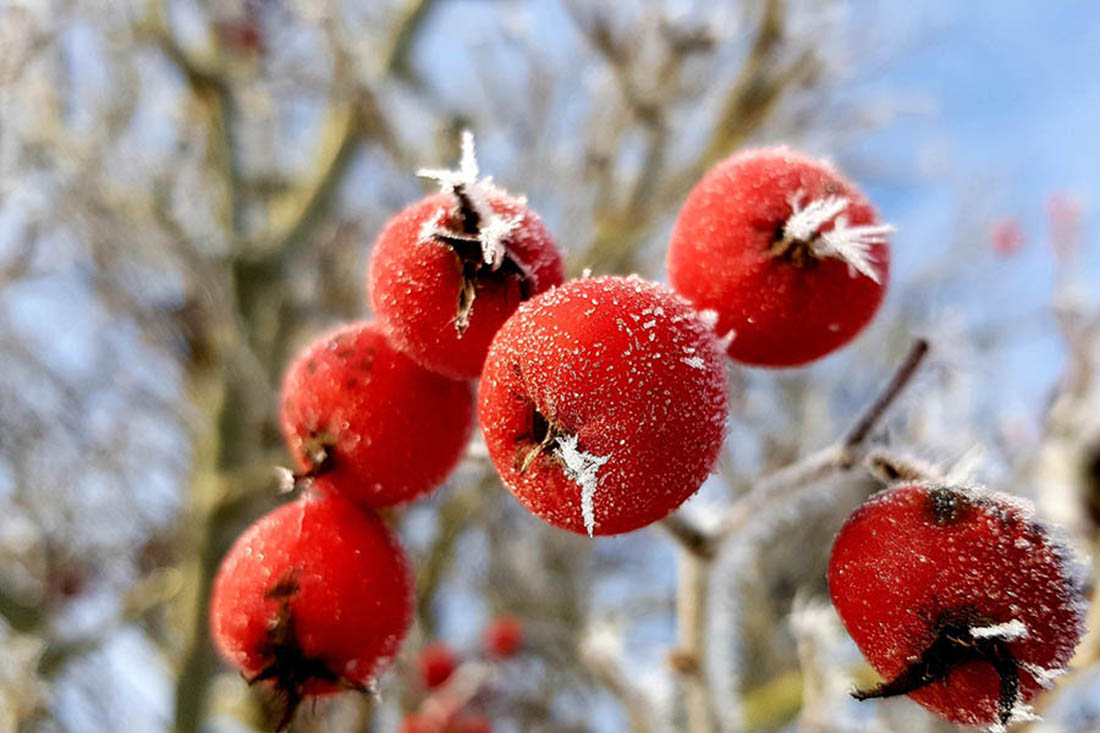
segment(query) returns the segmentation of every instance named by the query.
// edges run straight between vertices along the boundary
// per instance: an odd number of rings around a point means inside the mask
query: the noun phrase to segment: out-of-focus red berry
[[[1004,219],[995,223],[991,231],[991,241],[995,253],[1002,257],[1010,257],[1016,254],[1021,248],[1024,242],[1024,233],[1019,221],[1012,219]]]
[[[569,282],[522,305],[494,339],[480,385],[480,421],[491,458],[504,483],[527,508],[547,522],[572,531],[604,535],[626,532],[648,525],[670,513],[694,493],[709,474],[723,439],[727,407],[725,364],[713,333],[686,301],[660,285],[634,277],[607,276]]]
[[[308,475],[316,474],[319,491],[338,491],[363,506],[382,507],[407,502],[437,486],[456,465],[463,452],[473,424],[473,396],[470,384],[451,380],[424,369],[389,345],[377,324],[365,321],[340,327],[310,344],[287,370],[283,385],[281,416],[282,429],[299,468]]]
[[[406,556],[396,539],[377,517],[336,496],[306,496],[274,510],[249,527],[237,540],[224,559],[213,584],[210,612],[212,636],[220,655],[251,682],[268,681],[287,698],[286,725],[303,696],[328,694],[344,689],[366,689],[397,651],[411,623],[413,583]]]
[[[417,667],[422,684],[429,689],[433,689],[445,683],[451,676],[458,664],[456,656],[450,646],[441,642],[425,645],[417,657]]]
[[[487,717],[483,715],[475,713],[464,712],[457,716],[449,729],[449,733],[491,733],[492,729],[491,723]]]
[[[828,577],[833,603],[857,646],[886,681],[877,688],[857,694],[860,699],[907,694],[928,709],[951,722],[968,725],[1001,726],[1027,716],[1027,703],[1065,669],[1083,630],[1083,598],[1080,580],[1073,571],[1071,553],[1032,514],[1032,507],[1019,499],[983,490],[927,485],[908,485],[880,492],[855,511],[838,534],[832,552]]]
[[[1076,253],[1080,247],[1082,228],[1083,211],[1084,207],[1080,199],[1069,192],[1060,191],[1051,195],[1046,202],[1046,211],[1051,227],[1051,239],[1055,254],[1060,259],[1065,259]]]
[[[715,166],[692,190],[680,211],[672,233],[667,259],[671,286],[699,308],[717,312],[717,334],[732,336],[727,351],[732,359],[746,364],[768,366],[794,366],[820,358],[851,341],[870,321],[882,302],[889,276],[890,257],[886,238],[891,228],[880,223],[873,208],[860,191],[832,167],[783,147],[740,152]]]
[[[516,654],[523,645],[525,636],[524,627],[521,621],[512,615],[502,615],[493,619],[486,628],[483,635],[483,645],[486,655],[496,658],[507,658]]]

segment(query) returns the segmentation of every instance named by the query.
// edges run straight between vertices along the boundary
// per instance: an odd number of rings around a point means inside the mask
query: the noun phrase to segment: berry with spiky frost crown
[[[475,154],[473,135],[467,131],[462,136],[462,156],[458,170],[420,170],[419,175],[438,181],[442,191],[419,200],[392,218],[380,233],[372,251],[368,279],[371,303],[391,342],[423,366],[453,379],[478,377],[493,335],[521,302],[563,281],[563,260],[552,238],[523,197],[512,196],[493,184],[491,177],[481,177]]]
[[[671,286],[698,307],[716,312],[718,333],[728,339],[727,354],[736,361],[761,366],[796,366],[819,358],[846,344],[867,325],[881,304],[889,275],[888,225],[882,224],[861,192],[829,165],[782,147],[741,152],[715,166],[690,193],[677,218],[667,257]]]
[[[722,442],[727,408],[725,365],[715,336],[686,301],[663,286],[634,277],[606,276],[572,281],[523,304],[499,332],[491,347],[480,385],[479,418],[491,457],[504,483],[527,508],[551,524],[580,533],[605,535],[632,531],[664,517],[695,493],[710,471]]]

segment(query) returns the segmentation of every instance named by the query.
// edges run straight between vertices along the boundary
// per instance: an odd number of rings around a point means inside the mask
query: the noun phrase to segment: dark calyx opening
[[[911,693],[947,678],[954,667],[973,661],[984,661],[992,666],[1000,681],[998,704],[999,722],[1003,725],[1009,722],[1020,696],[1019,681],[1019,665],[1004,639],[995,637],[973,637],[972,624],[983,620],[973,614],[964,614],[961,620],[958,613],[950,613],[939,623],[936,637],[916,662],[912,663],[896,677],[873,688],[852,693],[857,700],[892,697]]]
[[[819,260],[810,253],[810,242],[789,237],[785,233],[785,221],[776,228],[772,237],[768,252],[772,258],[781,258],[798,268],[802,268],[814,264]]]
[[[948,526],[959,521],[968,505],[967,498],[955,490],[944,487],[938,487],[928,490],[929,510],[934,522],[939,526]]]
[[[532,406],[531,410],[530,431],[519,439],[521,447],[517,456],[517,471],[521,474],[527,470],[539,455],[550,451],[555,441],[563,433],[548,419]]]
[[[531,297],[530,276],[525,267],[506,249],[501,265],[494,270],[491,265],[485,262],[479,238],[481,217],[463,186],[455,186],[454,192],[459,202],[460,230],[440,229],[434,233],[434,237],[447,245],[455,252],[462,268],[462,283],[459,293],[456,311],[455,326],[460,338],[468,326],[474,305],[478,283],[495,278],[516,278],[522,301]]]
[[[296,489],[302,484],[330,472],[335,468],[334,443],[333,437],[327,433],[312,434],[303,444],[303,451],[309,463],[309,468],[304,471],[294,473],[293,477]]]
[[[250,678],[244,677],[249,685],[264,681],[271,681],[277,695],[284,700],[284,708],[275,730],[282,731],[288,727],[305,696],[307,688],[311,682],[320,681],[363,692],[370,691],[365,685],[349,680],[328,667],[324,659],[306,656],[299,643],[295,628],[295,618],[289,603],[300,589],[297,580],[292,573],[265,592],[265,598],[280,600],[280,608],[275,623],[268,632],[267,642],[260,651],[269,662],[260,672]]]

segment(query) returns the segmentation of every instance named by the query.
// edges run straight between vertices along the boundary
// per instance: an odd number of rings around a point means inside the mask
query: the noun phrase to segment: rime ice
[[[1001,686],[1002,675],[985,656],[949,664],[947,677],[908,692],[915,701],[946,719],[959,724],[992,726],[994,730],[1030,714],[1026,704],[1064,670],[1083,631],[1084,604],[1081,581],[1071,554],[1048,527],[1034,518],[1030,505],[1016,498],[985,490],[919,484],[881,491],[853,513],[837,536],[830,563],[829,586],[833,601],[851,636],[884,680],[895,680],[947,635],[963,639],[963,650],[987,649],[1019,682],[1005,693]]]
[[[727,410],[724,360],[713,334],[687,302],[661,286],[635,277],[608,276],[570,282],[522,305],[496,336],[486,363],[479,395],[481,424],[490,455],[505,484],[531,511],[554,525],[580,533],[607,535],[631,531],[665,516],[694,493],[710,471],[722,441]]]

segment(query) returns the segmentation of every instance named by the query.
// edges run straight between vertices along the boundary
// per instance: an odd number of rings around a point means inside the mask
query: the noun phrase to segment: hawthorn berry
[[[782,147],[741,152],[712,168],[689,194],[675,222],[667,257],[670,285],[699,308],[716,311],[718,333],[730,337],[727,352],[732,359],[745,364],[767,366],[795,366],[820,358],[850,341],[868,324],[883,300],[889,272],[889,254],[886,237],[893,228],[882,224],[863,194],[829,165]]]
[[[487,656],[495,658],[507,658],[516,654],[523,645],[525,636],[524,627],[520,620],[510,615],[502,615],[493,619],[486,628],[483,635],[483,646]]]
[[[491,733],[492,728],[488,718],[479,714],[459,711],[454,714],[433,715],[428,713],[414,713],[407,716],[403,719],[400,729],[400,733]]]
[[[504,483],[529,510],[551,524],[573,531],[605,535],[631,531],[662,518],[692,496],[709,473],[723,440],[727,405],[725,365],[715,337],[687,301],[662,286],[635,277],[606,276],[569,282],[523,304],[499,331],[491,347],[480,384],[479,417],[489,454]]]
[[[447,644],[440,642],[425,645],[417,657],[417,667],[421,682],[428,689],[433,689],[445,683],[451,676],[458,664],[455,654]]]
[[[473,393],[468,383],[451,380],[422,368],[387,342],[378,324],[363,321],[338,328],[311,343],[287,370],[283,385],[280,425],[302,476],[315,477],[318,490],[337,491],[361,505],[374,508],[404,503],[436,487],[458,463],[473,425]]]
[[[563,282],[563,262],[557,247],[538,216],[526,204],[525,198],[512,196],[479,175],[471,134],[463,136],[463,156],[459,171],[421,171],[421,175],[438,179],[443,191],[426,197],[397,214],[381,231],[372,250],[368,278],[370,300],[392,343],[427,368],[453,378],[473,378],[479,375],[492,337],[521,301]]]
[[[850,516],[835,539],[828,574],[831,598],[846,628],[869,662],[887,680],[874,689],[854,693],[859,700],[906,694],[931,711],[953,723],[1000,728],[1031,716],[1027,704],[1065,670],[1083,630],[1083,591],[1069,550],[1033,514],[1029,503],[987,490],[918,484],[884,490],[869,499]]]
[[[213,584],[210,613],[213,642],[224,659],[239,670],[250,684],[266,680],[286,699],[286,710],[279,727],[287,726],[303,697],[329,694],[345,689],[366,690],[395,654],[411,623],[413,582],[406,555],[393,535],[373,513],[363,511],[337,495],[306,495],[271,512],[250,526],[237,540],[223,560]]]

